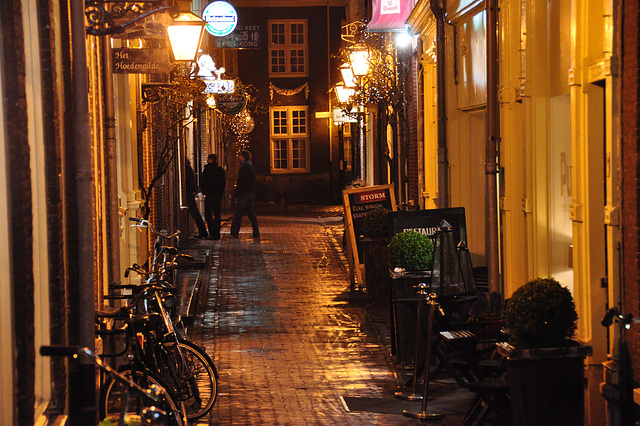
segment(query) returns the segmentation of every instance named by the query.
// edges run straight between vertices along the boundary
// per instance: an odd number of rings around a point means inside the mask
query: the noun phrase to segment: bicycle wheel
[[[204,350],[190,341],[180,339],[179,342],[180,349],[187,363],[188,369],[184,374],[188,381],[190,390],[188,398],[184,400],[185,407],[188,420],[195,420],[201,418],[210,412],[214,405],[218,395],[217,382],[218,373],[212,360]],[[176,344],[173,342],[168,342],[164,344],[170,348]]]
[[[122,414],[123,404],[127,403],[126,417],[134,417],[139,416],[144,408],[150,405],[150,401],[137,394],[129,392],[126,386],[120,382],[112,379],[108,379],[101,389],[101,418],[107,418],[113,421],[118,421]],[[170,395],[165,395],[162,401],[154,404],[168,414],[171,426],[186,426],[185,413],[184,404],[176,404]],[[129,366],[124,366],[119,370],[122,375],[138,384],[144,388],[148,388],[152,385],[158,385],[165,389],[166,387],[159,378],[147,372],[146,374],[140,371],[133,369]]]

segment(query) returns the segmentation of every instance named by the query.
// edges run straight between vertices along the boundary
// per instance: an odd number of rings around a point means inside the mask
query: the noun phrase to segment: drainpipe
[[[448,180],[448,155],[446,131],[446,105],[445,82],[446,71],[445,68],[445,33],[444,4],[443,0],[431,1],[430,4],[431,10],[436,20],[436,57],[437,97],[437,121],[438,185],[438,208],[445,208],[449,207]]]
[[[116,127],[114,99],[113,66],[111,40],[111,36],[103,36],[103,68],[104,106],[105,110],[104,117],[106,152],[105,170],[106,176],[106,209],[107,231],[106,248],[109,260],[108,267],[108,284],[120,284],[120,254],[119,239],[120,235],[119,210],[117,178]]]
[[[500,291],[498,228],[497,189],[497,180],[498,166],[497,162],[499,134],[498,61],[497,21],[498,7],[497,0],[487,0],[487,21],[486,40],[487,62],[487,94],[485,167],[486,187],[486,249],[489,291]]]
[[[329,158],[329,197],[332,201],[333,199],[333,133],[332,97],[330,88],[332,87],[331,76],[331,52],[330,9],[329,0],[326,0],[326,26],[327,48],[327,67],[328,107],[329,115],[328,122]],[[340,192],[343,188],[339,188]]]
[[[89,123],[90,119],[88,96],[88,77],[87,72],[84,0],[72,0],[70,4],[71,8],[71,22],[73,97],[73,142],[69,145],[74,150],[71,154],[75,168],[76,227],[77,247],[68,254],[77,258],[77,271],[68,271],[77,274],[78,290],[76,295],[69,295],[72,304],[77,304],[78,317],[70,320],[76,322],[74,329],[78,332],[78,336],[70,336],[72,344],[77,344],[93,349],[95,345],[94,340],[94,274],[93,205],[93,183],[91,163],[92,153]],[[69,419],[74,424],[96,424],[95,395],[95,370],[93,364],[87,360],[81,359],[77,371],[70,370],[71,380],[69,410],[76,415],[76,420]]]

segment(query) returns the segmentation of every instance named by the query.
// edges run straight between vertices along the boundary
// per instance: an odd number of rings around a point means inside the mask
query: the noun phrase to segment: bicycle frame
[[[121,410],[118,422],[119,426],[124,426],[126,421],[126,415],[131,395],[136,394],[140,396],[150,404],[142,410],[142,419],[148,423],[145,424],[164,425],[169,425],[171,417],[176,413],[166,413],[155,406],[161,404],[166,400],[170,400],[171,396],[162,386],[154,384],[148,388],[144,388],[121,374],[107,364],[91,350],[85,347],[53,346],[40,346],[40,354],[43,356],[59,356],[76,358],[81,355],[90,359],[102,372],[106,374],[114,380],[122,384],[126,387],[125,400]]]
[[[163,293],[173,293],[173,288],[160,286],[155,283],[150,283],[143,286],[140,292],[134,296],[130,306],[122,309],[116,314],[103,314],[102,317],[118,318],[126,322],[126,338],[132,354],[129,358],[128,366],[143,374],[148,371],[156,373],[165,381],[165,385],[171,386],[170,393],[179,401],[192,397],[199,398],[197,386],[193,386],[191,374],[188,364],[180,347],[179,337],[174,327],[170,316],[163,304]],[[166,347],[166,343],[171,343],[170,347]],[[129,318],[122,318],[125,313]]]

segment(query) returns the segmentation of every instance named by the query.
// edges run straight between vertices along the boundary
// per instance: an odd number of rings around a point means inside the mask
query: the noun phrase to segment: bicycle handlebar
[[[71,357],[76,358],[81,354],[92,360],[98,368],[106,372],[112,377],[136,392],[154,402],[161,402],[163,394],[167,395],[167,391],[159,385],[154,385],[148,389],[143,388],[139,385],[121,374],[105,363],[92,351],[86,347],[76,347],[56,345],[45,345],[40,347],[39,351],[41,356],[60,357]]]
[[[161,231],[157,231],[149,221],[141,218],[129,217],[129,221],[136,222],[136,224],[130,225],[133,227],[148,228],[153,234],[166,239],[172,239],[177,237],[181,234],[181,230],[177,230],[172,234],[167,234]]]

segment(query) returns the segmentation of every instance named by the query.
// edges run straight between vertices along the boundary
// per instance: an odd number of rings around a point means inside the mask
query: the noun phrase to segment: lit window
[[[307,20],[273,20],[269,22],[269,72],[271,76],[308,76],[308,71],[306,66],[308,49],[307,36]]]
[[[304,106],[290,106],[288,107],[272,107],[270,110],[270,122],[271,144],[272,159],[271,164],[272,172],[309,172],[309,145],[308,122],[308,107]]]

